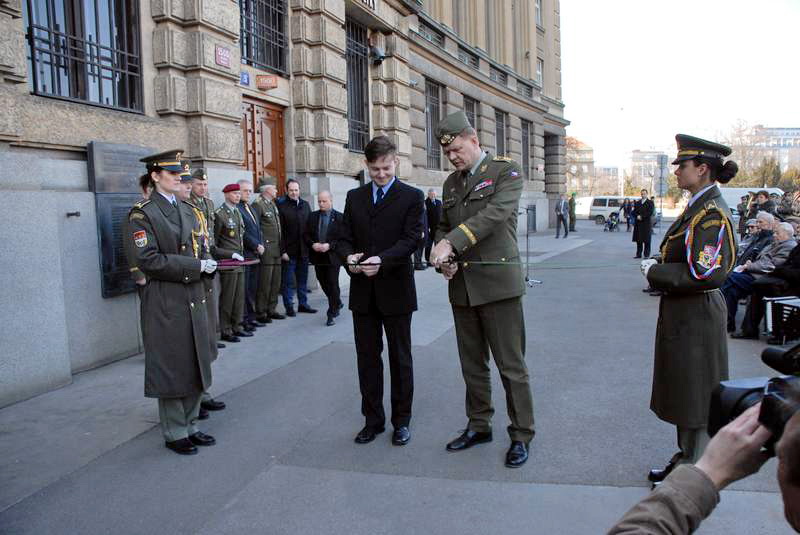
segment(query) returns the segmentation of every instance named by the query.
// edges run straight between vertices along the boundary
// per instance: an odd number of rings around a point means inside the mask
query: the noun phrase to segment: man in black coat
[[[637,245],[636,256],[633,258],[649,258],[651,250],[652,220],[655,210],[653,201],[648,198],[648,191],[645,189],[641,189],[641,199],[634,202],[633,214],[635,221],[632,239]]]
[[[306,244],[310,251],[310,261],[315,267],[315,272],[320,285],[328,300],[327,320],[325,325],[330,326],[335,324],[334,318],[338,316],[340,310],[343,306],[340,298],[339,275],[341,263],[334,251],[336,236],[341,232],[337,229],[342,223],[343,214],[333,209],[331,192],[321,191],[318,195],[318,202],[319,210],[311,213],[306,226],[305,237]]]
[[[262,234],[258,220],[251,209],[250,204],[253,188],[252,182],[248,180],[240,180],[238,183],[240,187],[241,199],[237,207],[241,214],[245,230],[243,237],[244,249],[244,255],[246,260],[260,259],[264,251]],[[258,286],[259,270],[259,265],[245,266],[245,306],[242,327],[245,331],[252,332],[257,327],[267,325],[256,320],[256,299]]]
[[[431,252],[437,227],[441,218],[442,210],[442,201],[436,198],[436,191],[432,188],[428,190],[427,197],[425,201],[425,208],[428,228],[427,229],[427,239],[425,247],[425,260],[429,259]]]
[[[399,446],[408,443],[413,391],[413,373],[411,349],[411,316],[418,306],[411,257],[418,244],[422,230],[423,195],[421,191],[401,182],[394,174],[399,162],[395,145],[385,136],[377,136],[365,146],[366,165],[372,181],[348,192],[340,235],[335,248],[336,253],[345,261],[351,276],[349,307],[352,312],[362,406],[366,426],[355,436],[355,442],[361,444],[370,442],[384,430],[383,388],[382,331],[386,333],[391,380],[391,421],[394,428],[392,443]]]
[[[296,316],[293,301],[293,295],[296,288],[298,301],[298,312],[313,313],[318,312],[309,306],[307,298],[308,294],[307,284],[309,261],[309,250],[303,237],[305,232],[307,221],[311,211],[309,204],[300,197],[300,190],[299,183],[293,179],[288,179],[286,188],[287,194],[277,202],[280,218],[282,233],[282,252],[288,256],[288,260],[284,260],[282,267],[282,287],[281,291],[286,312],[288,316]]]

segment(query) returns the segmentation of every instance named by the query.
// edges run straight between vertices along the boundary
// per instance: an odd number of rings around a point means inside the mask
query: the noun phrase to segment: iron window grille
[[[288,44],[286,33],[286,0],[239,0],[240,9],[241,33],[240,45],[242,63],[264,70],[276,72],[288,76],[287,60]]]
[[[531,123],[528,121],[523,119],[521,122],[521,146],[522,156],[521,154],[523,173],[526,178],[530,178],[530,129]]]
[[[349,134],[347,147],[351,152],[363,152],[369,138],[368,80],[369,74],[369,48],[367,31],[366,27],[349,19],[346,23],[346,52],[348,105],[347,112]]]
[[[507,73],[497,68],[492,66],[490,69],[490,79],[502,85],[506,86],[508,82],[508,77]]]
[[[499,110],[495,110],[496,130],[496,147],[498,156],[502,156],[506,154],[506,148],[507,126],[506,113]]]
[[[55,97],[124,110],[141,112],[143,110],[139,26],[139,0],[26,0],[25,5],[25,18],[28,68],[31,76],[29,81],[33,94]]]
[[[529,99],[533,99],[533,87],[526,83],[519,81],[517,83],[517,90],[519,94]]]
[[[426,79],[426,123],[427,145],[427,167],[431,169],[441,169],[441,146],[434,134],[436,127],[440,121],[441,117],[442,100],[441,96],[442,90],[442,86],[435,82]]]
[[[478,108],[478,102],[474,99],[465,95],[464,98],[464,111],[470,124],[473,128],[477,129],[476,117],[476,113]]]
[[[419,33],[422,37],[438,46],[438,47],[443,48],[445,43],[443,33],[426,23],[420,21],[419,28]]]
[[[475,69],[479,69],[479,60],[478,56],[467,50],[459,46],[458,53],[458,59],[463,63]]]

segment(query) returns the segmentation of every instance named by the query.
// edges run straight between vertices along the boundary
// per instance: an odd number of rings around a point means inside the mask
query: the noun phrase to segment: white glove
[[[212,259],[207,259],[205,260],[201,260],[201,271],[210,274],[216,270],[217,266],[217,262]]]
[[[642,260],[640,267],[642,273],[645,278],[647,278],[647,274],[650,268],[654,265],[658,263],[657,260],[653,259],[645,259],[647,260]]]
[[[240,261],[244,261],[244,257],[241,255],[237,253],[233,253],[231,258],[234,260]]]

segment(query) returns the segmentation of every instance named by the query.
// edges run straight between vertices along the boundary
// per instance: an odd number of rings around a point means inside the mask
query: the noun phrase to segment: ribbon
[[[689,266],[690,272],[695,279],[700,280],[708,280],[712,275],[713,271],[722,266],[717,263],[721,251],[723,239],[725,234],[725,221],[723,220],[721,225],[715,250],[710,262],[710,266],[704,273],[698,273],[695,269],[692,254],[692,245],[694,230],[694,226],[690,224],[686,231],[685,241],[687,262]]]

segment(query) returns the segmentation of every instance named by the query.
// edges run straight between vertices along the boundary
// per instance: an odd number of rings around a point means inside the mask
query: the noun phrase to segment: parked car
[[[591,201],[588,218],[593,220],[598,224],[604,224],[610,215],[615,212],[619,212],[625,199],[636,200],[632,197],[616,196],[596,196],[591,198]]]

